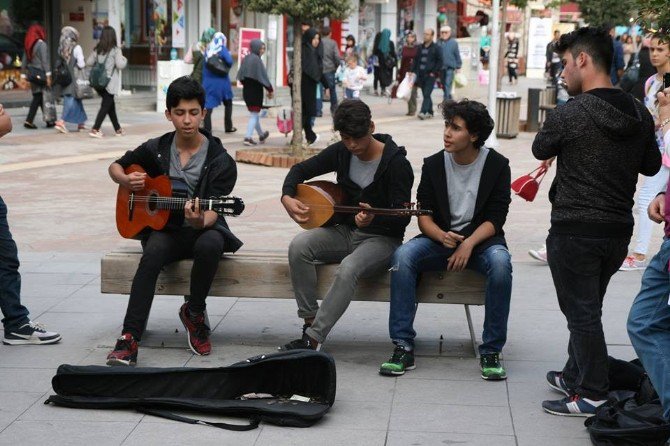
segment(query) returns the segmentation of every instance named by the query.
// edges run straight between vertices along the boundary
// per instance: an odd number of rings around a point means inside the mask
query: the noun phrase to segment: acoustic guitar
[[[306,183],[298,184],[296,194],[293,198],[297,199],[309,207],[308,220],[304,223],[298,223],[303,229],[311,229],[334,224],[337,219],[336,213],[356,214],[362,211],[377,215],[404,216],[432,215],[432,211],[421,209],[412,203],[407,203],[405,208],[365,208],[358,206],[348,206],[340,204],[347,201],[346,194],[340,185],[329,181],[315,181]]]
[[[159,230],[165,228],[172,213],[183,213],[185,204],[188,198],[173,196],[172,182],[168,176],[163,175],[155,177],[146,177],[144,190],[132,191],[120,185],[117,193],[116,214],[116,221],[119,234],[125,238],[137,238],[148,228]],[[244,202],[239,197],[228,197],[222,196],[205,199],[200,199],[200,209],[205,210],[212,210],[221,215],[239,216],[245,208]],[[134,164],[125,169],[126,175],[135,172],[146,173],[140,165]]]

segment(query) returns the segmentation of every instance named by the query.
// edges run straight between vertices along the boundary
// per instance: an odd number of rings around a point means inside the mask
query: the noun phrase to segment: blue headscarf
[[[390,49],[390,40],[391,32],[390,30],[385,28],[381,33],[381,35],[379,43],[379,50],[385,55],[389,53]]]

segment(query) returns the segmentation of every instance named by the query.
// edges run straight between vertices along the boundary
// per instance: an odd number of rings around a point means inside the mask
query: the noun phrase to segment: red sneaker
[[[187,331],[188,337],[188,343],[191,350],[198,355],[208,355],[211,351],[211,344],[209,339],[210,329],[205,322],[203,313],[195,317],[191,317],[188,307],[188,303],[184,303],[181,307],[179,312],[179,316],[183,324]]]
[[[107,355],[107,365],[112,366],[132,366],[136,365],[138,352],[138,344],[131,334],[125,333],[119,338],[118,338],[114,349]]]

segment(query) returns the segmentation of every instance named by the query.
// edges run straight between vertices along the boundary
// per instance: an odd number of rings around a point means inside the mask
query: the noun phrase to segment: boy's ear
[[[166,117],[168,121],[172,121],[171,114],[170,110],[166,108],[165,113],[165,117]]]

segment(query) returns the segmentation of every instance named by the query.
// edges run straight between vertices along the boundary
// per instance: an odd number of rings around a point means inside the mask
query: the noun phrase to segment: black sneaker
[[[16,330],[9,332],[5,331],[3,342],[6,345],[32,345],[53,344],[59,342],[61,339],[61,335],[55,332],[49,332],[41,323],[31,321],[28,323],[23,325]]]
[[[114,348],[108,355],[106,364],[109,366],[133,366],[137,364],[138,348],[138,344],[137,342],[130,333],[125,333],[120,337],[118,338]]]
[[[392,356],[388,361],[383,363],[380,367],[379,374],[386,376],[396,376],[403,375],[408,370],[412,370],[416,368],[413,351],[406,349],[401,345],[397,345],[394,350]]]
[[[258,144],[252,139],[254,138],[244,138],[243,143],[243,145],[248,146],[254,146]]]
[[[294,340],[277,349],[284,351],[290,350],[305,349],[319,351],[322,345],[305,333],[303,333],[302,338]],[[303,332],[305,329],[303,327]]]
[[[590,400],[575,394],[564,398],[560,400],[547,400],[542,402],[542,406],[545,411],[551,414],[562,416],[583,417],[589,417],[595,415],[597,409],[603,404],[607,402],[607,400]]]
[[[505,370],[500,361],[499,353],[491,353],[489,354],[482,354],[480,360],[481,371],[481,375],[482,379],[495,381],[498,380],[504,380],[507,378]]]
[[[563,378],[562,372],[558,371],[548,371],[546,377],[549,386],[553,389],[564,394],[564,395],[569,396],[573,393],[570,389],[566,384]]]
[[[259,136],[259,139],[260,143],[264,143],[270,135],[269,131],[265,131],[262,135]]]

